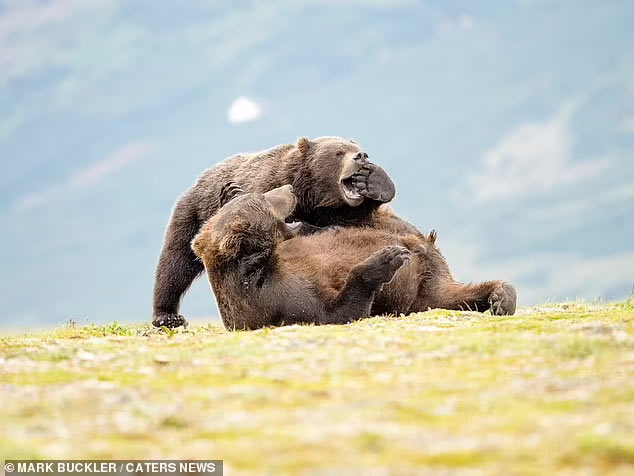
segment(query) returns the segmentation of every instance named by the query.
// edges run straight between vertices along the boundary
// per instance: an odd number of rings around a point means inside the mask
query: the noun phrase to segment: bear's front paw
[[[362,168],[352,176],[352,185],[357,192],[362,196],[373,200],[385,203],[391,201],[395,195],[395,185],[382,167],[368,162],[362,166]]]
[[[162,314],[154,317],[152,323],[154,326],[159,328],[164,326],[171,329],[176,328],[182,326],[186,328],[188,324],[187,320],[181,315],[173,314]]]
[[[514,288],[510,283],[502,282],[499,286],[498,285],[490,295],[488,300],[491,312],[494,315],[512,315],[515,313],[517,296]]]
[[[227,182],[221,189],[219,201],[220,203],[220,207],[223,207],[227,203],[237,196],[245,193],[243,189],[239,185],[232,181]]]

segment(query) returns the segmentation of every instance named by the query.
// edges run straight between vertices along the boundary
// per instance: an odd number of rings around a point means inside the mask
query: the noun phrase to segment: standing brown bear
[[[204,172],[193,186],[178,199],[167,227],[163,247],[156,270],[153,306],[153,325],[158,326],[177,327],[187,322],[178,312],[181,299],[192,282],[203,270],[203,265],[191,251],[191,242],[203,223],[215,214],[226,200],[224,185],[231,181],[248,192],[263,193],[286,184],[293,185],[297,198],[297,205],[294,218],[305,223],[297,232],[307,233],[318,228],[333,225],[348,226],[359,225],[414,228],[396,217],[383,214],[381,226],[374,223],[375,213],[380,205],[391,200],[395,194],[394,184],[382,168],[369,162],[368,156],[355,142],[335,137],[323,137],[312,140],[301,138],[295,144],[281,145],[259,153],[237,155]]]
[[[248,329],[299,323],[332,324],[347,323],[369,315],[419,312],[432,308],[490,310],[497,315],[509,315],[515,313],[516,295],[514,288],[503,280],[464,285],[455,281],[445,260],[435,245],[435,232],[427,236],[418,233],[398,232],[366,227],[352,227],[329,229],[313,235],[298,236],[285,221],[298,203],[289,184],[265,193],[249,193],[236,196],[205,224],[192,243],[192,248],[204,263],[226,329]]]

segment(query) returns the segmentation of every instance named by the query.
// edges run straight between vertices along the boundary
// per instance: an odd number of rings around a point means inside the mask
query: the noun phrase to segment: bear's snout
[[[359,151],[353,158],[353,160],[365,164],[369,162],[368,158],[369,158],[368,154],[366,152],[362,151]]]

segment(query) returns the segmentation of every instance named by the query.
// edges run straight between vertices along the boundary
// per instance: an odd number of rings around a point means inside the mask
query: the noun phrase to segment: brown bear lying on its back
[[[219,307],[223,322],[227,329],[250,329],[299,323],[332,324],[346,323],[374,314],[418,312],[433,308],[487,310],[499,315],[514,314],[517,294],[511,285],[503,281],[490,281],[478,284],[463,285],[453,279],[446,261],[435,246],[435,234],[401,233],[362,227],[329,229],[313,235],[298,236],[284,220],[293,212],[297,201],[291,186],[287,185],[265,193],[251,193],[239,195],[228,203],[204,225],[192,243],[192,249],[204,264]]]
[[[205,221],[212,217],[226,200],[223,190],[225,184],[233,182],[248,192],[263,193],[286,184],[293,185],[298,201],[294,217],[308,224],[299,232],[309,232],[320,227],[335,225],[344,226],[402,227],[414,229],[410,225],[394,216],[383,216],[380,224],[374,221],[375,212],[381,204],[391,200],[395,193],[394,184],[382,168],[368,161],[368,156],[355,142],[335,137],[323,137],[312,140],[303,137],[294,144],[281,145],[262,152],[236,155],[204,172],[195,184],[178,199],[166,231],[163,247],[156,270],[153,306],[153,325],[158,326],[178,327],[187,323],[178,312],[181,299],[192,282],[204,269],[190,248],[191,241]]]

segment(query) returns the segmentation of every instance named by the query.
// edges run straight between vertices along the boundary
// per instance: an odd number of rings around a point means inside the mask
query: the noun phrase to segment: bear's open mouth
[[[354,186],[352,181],[352,177],[347,177],[349,178],[344,179],[340,182],[344,195],[349,199],[353,200],[357,200],[363,198]]]

